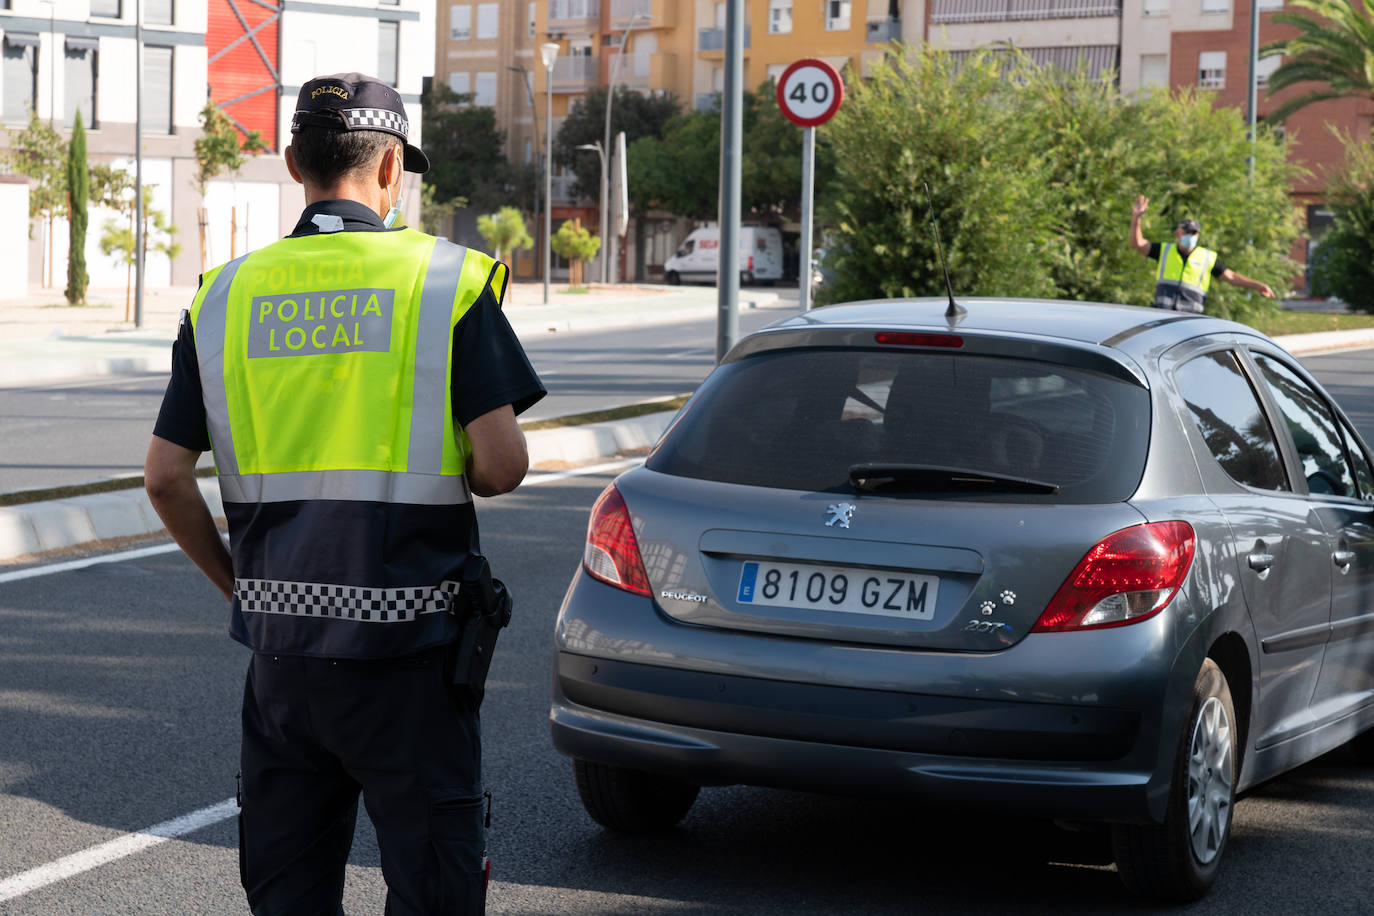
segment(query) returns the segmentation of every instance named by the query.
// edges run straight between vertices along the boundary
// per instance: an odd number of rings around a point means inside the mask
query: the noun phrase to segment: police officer
[[[1267,298],[1276,298],[1268,285],[1241,275],[1219,263],[1217,251],[1197,246],[1201,227],[1196,219],[1188,218],[1179,222],[1175,227],[1176,243],[1147,243],[1140,230],[1140,220],[1148,208],[1148,199],[1142,195],[1136,198],[1131,217],[1131,245],[1141,254],[1159,261],[1153,307],[1201,313],[1212,276],[1237,287],[1252,290]]]
[[[290,236],[207,272],[177,335],[171,377],[145,462],[147,491],[173,538],[231,603],[231,636],[252,650],[242,710],[240,865],[249,905],[260,916],[338,913],[360,792],[376,828],[390,914],[481,913],[485,898],[484,804],[478,719],[479,693],[448,678],[462,622],[453,601],[463,570],[479,549],[472,496],[509,492],[523,479],[529,459],[516,416],[546,393],[501,311],[508,268],[485,255],[397,225],[404,171],[424,173],[429,161],[408,139],[406,111],[397,92],[374,78],[350,72],[311,79],[300,90],[285,159],[292,177],[304,186],[306,207]],[[232,548],[227,552],[195,482],[199,453],[213,447]]]

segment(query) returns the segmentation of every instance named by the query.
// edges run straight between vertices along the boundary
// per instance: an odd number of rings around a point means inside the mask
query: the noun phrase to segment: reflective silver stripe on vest
[[[237,474],[238,467],[228,415],[228,401],[224,378],[224,354],[229,290],[237,271],[248,255],[226,263],[219,271],[203,299],[194,328],[194,336],[209,430],[217,471],[221,474]]]
[[[445,417],[450,410],[448,364],[453,306],[467,249],[440,239],[435,242],[422,288],[416,340],[411,421],[407,467],[412,473],[437,475],[441,472],[444,448]]]
[[[220,474],[221,498],[230,503],[267,503],[306,500],[337,500],[378,502],[398,504],[455,505],[472,502],[471,494],[465,476],[358,470],[331,470],[239,475]]]
[[[235,579],[235,590],[242,612],[291,615],[372,623],[396,623],[413,621],[423,615],[449,611],[450,598],[458,593],[458,583],[447,579],[437,587],[427,586],[396,588],[383,588],[259,579]]]

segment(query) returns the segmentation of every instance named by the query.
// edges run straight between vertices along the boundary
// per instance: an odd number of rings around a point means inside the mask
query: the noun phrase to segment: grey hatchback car
[[[1223,858],[1237,793],[1351,740],[1364,758],[1374,757],[1374,483],[1369,452],[1340,408],[1285,350],[1248,327],[1204,316],[1086,303],[969,299],[956,315],[940,300],[891,300],[829,307],[777,323],[742,340],[696,391],[644,463],[610,485],[592,510],[583,560],[558,614],[551,728],[555,747],[571,758],[584,807],[603,826],[626,831],[665,829],[683,818],[703,785],[743,784],[900,797],[1105,825],[1121,878],[1133,892],[1185,901],[1205,895]]]

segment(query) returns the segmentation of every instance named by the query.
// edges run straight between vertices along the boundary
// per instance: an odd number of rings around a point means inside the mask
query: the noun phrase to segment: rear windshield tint
[[[852,492],[848,468],[861,463],[930,465],[1049,482],[1061,488],[1055,495],[921,492],[912,496],[1074,503],[1121,501],[1132,495],[1141,477],[1149,432],[1149,394],[1137,386],[1085,370],[1028,360],[923,351],[845,349],[771,351],[718,368],[646,464],[650,469],[672,475],[757,486],[814,491]]]

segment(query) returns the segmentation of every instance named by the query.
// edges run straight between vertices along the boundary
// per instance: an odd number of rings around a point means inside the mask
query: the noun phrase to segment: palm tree
[[[1284,61],[1268,78],[1268,91],[1273,93],[1299,83],[1315,83],[1315,87],[1282,103],[1265,118],[1271,123],[1280,123],[1300,109],[1323,100],[1347,97],[1374,98],[1374,18],[1363,0],[1291,0],[1291,5],[1316,15],[1285,11],[1272,16],[1273,23],[1293,26],[1299,33],[1288,39],[1268,44],[1260,49],[1261,56],[1284,54]]]

